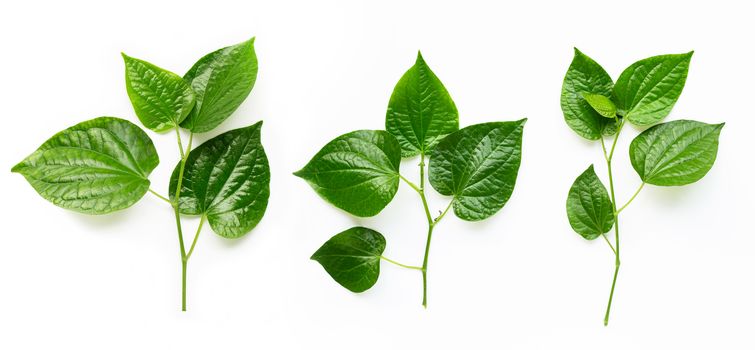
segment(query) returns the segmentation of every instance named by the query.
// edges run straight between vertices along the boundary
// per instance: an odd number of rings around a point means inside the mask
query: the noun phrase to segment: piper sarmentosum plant
[[[181,156],[171,176],[168,196],[162,196],[150,188],[149,176],[159,163],[157,152],[149,136],[140,128],[127,120],[111,117],[101,117],[80,123],[56,134],[11,170],[23,175],[42,197],[61,207],[88,214],[105,214],[130,207],[149,192],[172,206],[177,228],[182,268],[182,310],[186,310],[186,268],[204,223],[208,223],[214,232],[225,238],[238,238],[252,230],[261,219],[265,211],[269,195],[269,167],[260,137],[261,122],[242,128],[228,131],[208,140],[195,149],[191,149],[194,134],[211,131],[231,115],[248,96],[256,80],[257,62],[252,39],[240,44],[220,49],[203,57],[182,77],[144,61],[124,55],[127,92],[138,118],[144,126],[155,132],[175,131]],[[199,226],[189,247],[184,240],[180,214],[200,216]],[[185,149],[181,140],[182,128],[190,133]]]
[[[607,326],[620,263],[619,215],[636,197],[646,184],[660,186],[682,186],[698,181],[711,169],[717,154],[719,135],[724,123],[714,125],[688,120],[678,120],[665,123],[660,123],[670,112],[680,95],[685,84],[692,52],[651,57],[634,63],[622,72],[615,85],[603,67],[575,48],[575,55],[564,79],[561,96],[561,105],[566,122],[572,130],[587,140],[600,140],[607,165],[610,195],[596,174],[592,165],[577,178],[569,191],[566,206],[569,221],[573,229],[585,239],[591,240],[603,236],[615,256],[615,270],[604,321]],[[631,198],[623,206],[617,206],[612,168],[612,161],[618,138],[627,122],[640,127],[650,127],[638,135],[630,144],[629,153],[631,163],[643,182]],[[614,244],[604,235],[614,228]],[[609,150],[604,139],[611,136],[613,140]]]
[[[405,268],[421,271],[423,280],[423,306],[427,306],[427,279],[428,257],[433,230],[452,206],[457,217],[469,221],[483,220],[495,214],[504,206],[512,194],[521,160],[521,142],[525,119],[512,122],[493,122],[474,125],[460,129],[457,109],[447,90],[419,54],[415,63],[397,83],[389,102],[386,118],[386,130],[358,130],[339,136],[323,147],[304,168],[294,174],[305,179],[322,198],[348,213],[361,217],[374,216],[387,206],[398,190],[400,181],[406,182],[420,197],[428,225],[427,238],[422,266],[411,266],[398,263],[382,255],[386,245],[385,239],[381,233],[364,227],[353,227],[334,236],[315,252],[311,259],[318,261],[336,282],[353,292],[359,293],[371,288],[378,279],[381,259]],[[452,197],[446,208],[434,218],[425,195],[425,161],[429,158],[428,179],[433,188],[441,194]],[[419,156],[420,177],[418,185],[403,176],[399,172],[401,159]]]

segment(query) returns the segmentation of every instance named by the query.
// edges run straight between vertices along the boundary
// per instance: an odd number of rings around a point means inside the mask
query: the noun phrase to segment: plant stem
[[[380,258],[381,259],[382,259],[393,264],[404,268],[418,270],[422,270],[422,267],[407,265],[403,264],[393,260],[381,255]]]
[[[607,165],[609,180],[611,198],[614,216],[615,244],[614,254],[615,252],[615,269],[608,303],[604,319],[604,325],[607,326],[609,318],[611,306],[617,278],[620,266],[620,251],[619,228],[618,212],[616,208],[616,203],[614,185],[612,170],[612,160],[617,142],[617,141],[624,124],[623,118],[619,125],[616,134],[614,138],[610,153],[607,158]]]
[[[148,191],[157,197],[168,203],[172,205],[172,203],[170,200],[151,189],[148,189]]]
[[[176,133],[181,156],[179,172],[177,183],[175,191],[174,199],[171,203],[173,207],[176,224],[177,228],[182,266],[182,311],[186,311],[186,288],[187,266],[188,258],[186,252],[183,238],[179,207],[179,202],[186,162],[191,146],[193,138],[193,134],[190,134],[189,142],[186,152],[184,152],[180,136],[179,126],[176,126]]]
[[[427,308],[427,272],[429,252],[432,236],[434,224],[430,224],[428,230],[426,245],[422,268],[423,286],[423,299],[422,303],[423,307]]]

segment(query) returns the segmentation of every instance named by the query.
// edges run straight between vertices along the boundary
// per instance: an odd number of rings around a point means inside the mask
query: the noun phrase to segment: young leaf
[[[638,126],[652,125],[664,119],[670,112],[680,95],[685,84],[690,62],[693,52],[688,53],[656,56],[636,62],[622,72],[614,88],[614,94],[617,107],[626,112],[624,116],[631,123]]]
[[[354,293],[360,293],[366,291],[374,285],[379,277],[381,256],[386,246],[385,238],[379,232],[363,227],[353,227],[334,236],[324,244],[312,255],[311,259],[319,262],[335,281]]]
[[[262,121],[248,127],[228,131],[209,140],[190,152],[186,162],[182,183],[179,206],[181,213],[191,215],[205,215],[214,232],[226,238],[238,238],[252,230],[262,218],[267,206],[269,194],[270,171],[267,158],[260,139]],[[169,191],[170,197],[174,199],[180,168],[180,162],[172,174]]]
[[[125,64],[126,88],[135,112],[143,125],[156,132],[162,132],[174,128],[182,122],[193,108],[195,101],[194,93],[188,84],[179,76],[145,61],[130,57],[122,53]]]
[[[602,95],[586,93],[581,93],[586,102],[600,115],[604,117],[613,119],[617,117],[616,116],[617,110],[615,104],[607,97]]]
[[[126,120],[110,117],[99,117],[73,126],[58,133],[49,139],[33,153],[13,168],[12,172],[22,174],[38,193],[44,198],[61,207],[89,214],[104,214],[129,207],[139,200],[149,190],[150,182],[147,178],[159,162],[158,156],[151,140],[139,127]]]
[[[513,122],[493,122],[469,126],[449,135],[440,142],[430,153],[429,180],[432,186],[441,194],[454,196],[454,212],[459,218],[470,221],[483,220],[493,215],[503,207],[512,194],[521,160],[521,146],[523,129],[526,119]]]
[[[422,55],[418,53],[416,63],[402,77],[396,85],[390,99],[386,117],[386,130],[395,136],[401,146],[402,157],[409,157],[419,154],[426,154],[446,135],[459,129],[458,111],[448,92],[441,82],[424,61]]]
[[[254,49],[254,38],[242,43],[217,50],[203,57],[188,71],[184,77],[196,94],[196,105],[181,126],[195,133],[201,133],[209,131],[215,128],[231,115],[247,97],[255,84],[258,68],[257,59]]]
[[[395,137],[385,131],[361,130],[342,135],[331,141],[318,152],[306,166],[293,174],[307,181],[320,196],[337,207],[357,216],[365,217],[377,215],[393,198],[397,191],[399,183],[399,169],[401,157],[401,149]]]
[[[662,186],[679,186],[688,184],[698,181],[711,169],[717,156],[718,142],[719,135],[724,123],[714,125],[690,120],[679,120],[657,125],[646,130],[636,137],[630,145],[630,156],[632,165],[645,183]]]
[[[584,238],[590,240],[594,239],[607,232],[611,229],[614,223],[613,205],[605,187],[595,173],[592,164],[588,169],[581,174],[574,182],[570,190],[566,204],[567,214],[571,227]]]
[[[561,100],[561,106],[567,125],[577,134],[589,140],[599,140],[606,129],[606,124],[614,123],[610,119],[604,118],[583,98],[582,93],[610,96],[613,86],[612,79],[599,64],[575,48],[575,53],[571,64],[568,69],[562,85]]]

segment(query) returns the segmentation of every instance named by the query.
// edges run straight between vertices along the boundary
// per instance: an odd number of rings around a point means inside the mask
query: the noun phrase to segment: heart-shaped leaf
[[[597,176],[592,165],[588,169],[583,172],[574,182],[570,189],[566,205],[567,215],[572,228],[585,239],[592,240],[609,231],[612,227],[614,223],[614,209],[608,193],[605,187]]]
[[[646,130],[636,137],[630,145],[630,156],[632,165],[645,183],[662,186],[679,186],[693,183],[704,177],[713,165],[717,155],[719,134],[725,123],[715,125],[689,120],[679,120],[657,125]]]
[[[521,160],[521,148],[523,128],[526,119],[513,122],[493,122],[469,126],[447,136],[430,152],[429,179],[432,186],[441,194],[454,196],[454,212],[459,218],[470,221],[483,220],[493,215],[503,207],[513,192]]]
[[[162,132],[178,126],[187,116],[194,106],[195,100],[194,92],[184,79],[177,75],[147,62],[122,54],[125,64],[126,88],[135,112],[143,125],[156,132]]]
[[[335,281],[352,292],[359,293],[367,290],[375,284],[379,276],[381,256],[386,246],[385,238],[379,232],[363,227],[353,227],[334,236],[325,243],[312,255],[311,259],[319,262]]]
[[[390,99],[386,117],[386,130],[396,137],[401,147],[403,157],[410,157],[419,154],[426,154],[446,135],[459,129],[458,111],[448,92],[442,83],[426,64],[421,54],[418,53],[416,63],[402,77],[396,85]]]
[[[562,85],[561,100],[561,106],[567,125],[577,134],[589,140],[599,140],[603,134],[612,134],[611,130],[605,126],[615,122],[602,117],[585,99],[582,95],[584,93],[607,96],[611,95],[613,84],[612,79],[599,64],[575,48],[574,57],[568,69]]]
[[[685,84],[690,62],[693,52],[688,53],[656,56],[636,62],[622,72],[614,88],[614,97],[619,109],[625,111],[624,116],[630,123],[640,126],[652,125],[664,119],[670,112],[680,95]]]
[[[600,115],[604,117],[613,119],[616,118],[617,109],[614,103],[608,97],[601,95],[586,93],[581,93],[586,102]]]
[[[181,126],[195,133],[202,133],[212,130],[229,117],[240,105],[250,93],[255,83],[258,69],[257,59],[254,48],[254,38],[242,43],[217,50],[203,57],[185,74],[184,78],[195,92],[196,96],[196,105]]]
[[[139,200],[149,190],[150,182],[147,178],[151,172],[159,163],[158,155],[151,140],[142,129],[130,122],[122,119],[110,117],[99,117],[76,125],[60,132],[49,139],[33,153],[13,168],[13,172],[22,174],[38,193],[44,198],[61,207],[89,214],[104,214],[129,207]]]
[[[214,232],[226,238],[238,238],[252,230],[262,218],[267,206],[269,195],[270,172],[267,158],[261,142],[260,134],[262,121],[248,127],[228,131],[209,140],[190,152],[186,162],[179,201],[180,212],[189,215],[205,215]],[[169,191],[170,197],[174,199],[180,167],[180,162],[172,174]]]
[[[361,130],[342,135],[330,142],[319,151],[306,166],[293,174],[306,180],[321,197],[337,207],[357,216],[364,217],[376,215],[391,201],[397,191],[399,183],[399,170],[401,158],[401,149],[396,138],[387,132],[380,130]]]

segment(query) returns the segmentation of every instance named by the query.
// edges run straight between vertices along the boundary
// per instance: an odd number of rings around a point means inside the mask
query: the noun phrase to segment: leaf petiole
[[[196,232],[193,241],[185,259],[188,261],[192,254],[202,229],[203,225],[206,220],[206,216],[202,215]]]
[[[393,264],[404,268],[418,270],[422,271],[423,269],[422,267],[407,265],[406,265],[390,259],[386,257],[381,255],[380,258],[381,259]]]
[[[642,182],[638,189],[636,191],[633,195],[628,201],[627,203],[617,210],[616,214],[621,213],[637,196],[643,188],[645,184],[645,182]]]
[[[172,202],[167,198],[161,195],[155,191],[150,188],[148,191],[160,199],[161,199],[171,205],[172,205]]]
[[[616,254],[616,251],[613,245],[608,239],[605,234],[601,234],[601,235],[609,246],[613,253]]]
[[[398,174],[401,180],[402,180],[406,183],[414,190],[419,193],[421,193],[421,189],[415,184],[400,174]]]

